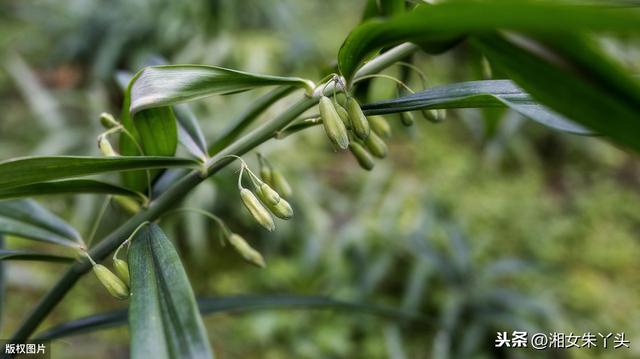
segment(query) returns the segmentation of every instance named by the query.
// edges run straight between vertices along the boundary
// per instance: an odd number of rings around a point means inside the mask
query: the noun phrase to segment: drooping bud
[[[106,136],[102,135],[98,137],[98,146],[103,155],[111,157],[114,156],[118,156],[118,155],[114,150],[112,146]]]
[[[286,200],[282,199],[276,204],[274,205],[269,205],[269,208],[273,214],[279,218],[286,220],[290,219],[293,215],[293,211],[291,206],[290,205]]]
[[[391,137],[391,128],[389,124],[384,117],[380,116],[370,116],[368,119],[372,130],[382,138],[387,138]]]
[[[123,209],[132,214],[135,214],[139,212],[142,208],[140,204],[134,200],[129,197],[117,195],[113,197],[114,201],[120,205]]]
[[[366,170],[370,170],[373,169],[374,165],[373,159],[371,155],[365,150],[365,148],[358,143],[353,141],[349,144],[349,148],[352,153],[361,167]]]
[[[402,112],[398,115],[400,115],[401,122],[404,126],[409,127],[413,125],[415,121],[414,118],[413,113],[409,112]]]
[[[351,129],[351,125],[349,115],[346,109],[339,104],[335,102],[335,109],[343,123],[347,129]]]
[[[276,228],[272,217],[265,207],[261,203],[251,191],[243,187],[240,192],[241,198],[244,204],[247,209],[258,223],[268,230],[272,231]]]
[[[96,276],[101,283],[107,290],[112,296],[120,300],[126,300],[129,296],[129,290],[127,285],[119,278],[108,269],[105,266],[98,264],[93,265],[93,270]]]
[[[290,198],[292,194],[292,189],[290,185],[281,172],[273,168],[272,173],[272,183],[275,189],[282,197],[286,198]]]
[[[262,182],[257,189],[256,192],[263,203],[267,205],[267,206],[274,205],[278,204],[281,200],[280,195],[266,183]]]
[[[267,166],[266,165],[262,165],[260,168],[260,174],[261,180],[270,185],[273,183],[272,180],[272,173],[271,169]]]
[[[370,153],[375,157],[382,158],[386,157],[388,150],[386,145],[384,141],[373,131],[365,141],[365,144]]]
[[[237,234],[233,233],[227,238],[229,242],[236,251],[248,262],[260,267],[265,268],[266,264],[262,255],[248,244],[244,238]]]
[[[320,113],[325,131],[332,143],[341,149],[347,149],[349,141],[346,128],[339,116],[331,100],[327,96],[322,96],[320,100],[319,107]]]
[[[365,116],[356,100],[354,98],[350,98],[347,104],[347,108],[349,116],[353,130],[357,137],[361,139],[365,139],[369,136],[370,130],[369,122]]]
[[[445,117],[445,110],[438,110],[432,109],[430,110],[422,110],[421,112],[423,117],[427,120],[431,122],[438,123],[443,121]]]
[[[100,117],[100,121],[103,127],[107,129],[110,129],[119,126],[119,124],[115,119],[110,113],[101,113]]]
[[[115,271],[118,277],[128,286],[130,286],[130,277],[129,268],[127,262],[123,260],[118,258],[114,258],[114,265]]]

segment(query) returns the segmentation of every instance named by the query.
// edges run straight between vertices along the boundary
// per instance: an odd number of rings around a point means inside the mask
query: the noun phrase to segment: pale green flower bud
[[[346,128],[339,116],[331,100],[327,96],[322,96],[320,100],[319,107],[320,113],[325,131],[332,143],[341,149],[347,149],[349,141]]]
[[[130,277],[129,268],[127,262],[121,259],[115,258],[114,261],[114,265],[115,271],[118,277],[128,286],[130,286]]]
[[[280,171],[273,169],[272,172],[272,184],[277,192],[284,198],[290,198],[292,194],[292,189],[290,185]]]
[[[384,117],[380,116],[370,116],[368,119],[372,130],[378,135],[383,138],[387,138],[391,137],[391,127]]]
[[[261,254],[253,248],[238,234],[233,233],[229,236],[228,240],[232,247],[248,262],[260,267],[265,268],[266,264]]]
[[[365,144],[370,153],[374,156],[379,158],[383,158],[387,156],[388,151],[387,147],[384,141],[374,132],[372,132],[369,137],[365,140]]]
[[[292,208],[286,200],[282,199],[276,204],[274,205],[269,205],[269,208],[273,214],[279,218],[287,220],[293,217],[293,212]]]
[[[398,115],[400,115],[400,117],[402,124],[408,127],[412,126],[414,123],[415,122],[413,113],[409,112],[402,112]]]
[[[98,141],[98,146],[100,150],[103,155],[111,157],[114,156],[118,156],[118,155],[114,150],[111,144],[107,138],[107,137],[103,135],[104,136],[99,136]]]
[[[257,189],[256,192],[263,203],[268,206],[275,205],[281,201],[280,195],[266,183],[263,182]]]
[[[347,104],[347,108],[353,131],[357,137],[361,139],[365,139],[369,136],[370,130],[369,122],[363,113],[359,105],[355,99],[351,97]]]
[[[251,191],[243,187],[240,192],[241,198],[245,206],[250,213],[258,223],[268,230],[272,231],[276,228],[272,217],[268,211],[260,202]]]
[[[119,124],[115,119],[110,113],[102,113],[100,116],[100,121],[103,127],[107,128],[105,129],[110,129],[119,126]]]
[[[352,153],[361,167],[366,170],[370,170],[373,169],[374,165],[373,159],[371,155],[366,151],[364,147],[357,143],[353,141],[349,144],[349,148]]]
[[[113,297],[122,300],[126,300],[129,296],[129,290],[126,284],[119,278],[108,269],[104,266],[96,263],[93,267],[93,270],[96,276],[101,283]]]
[[[349,115],[346,109],[339,104],[335,103],[335,109],[346,128],[350,130],[351,126]]]

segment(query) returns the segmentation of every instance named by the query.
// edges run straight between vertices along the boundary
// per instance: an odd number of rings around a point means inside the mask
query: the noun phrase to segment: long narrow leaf
[[[9,260],[41,261],[66,263],[74,261],[73,257],[55,255],[44,253],[32,251],[8,250],[0,250],[0,261]]]
[[[423,91],[393,99],[380,101],[362,106],[365,114],[383,114],[434,108],[474,108],[497,107],[508,107],[530,119],[552,128],[568,132],[580,134],[591,134],[591,132],[543,106],[538,104],[525,92],[509,80],[490,80],[486,81],[475,81],[451,84],[427,89]]]
[[[351,313],[355,312],[369,314],[397,321],[419,321],[423,323],[426,319],[416,314],[381,306],[345,301],[319,296],[278,295],[272,296],[265,296],[234,296],[204,299],[199,299],[197,303],[201,314],[206,315],[222,313],[238,313],[259,310],[282,309],[327,309],[343,311]],[[94,331],[124,325],[127,319],[127,310],[118,310],[111,312],[89,316],[58,325],[42,332],[35,337],[40,340],[50,340],[80,334],[84,334]]]
[[[143,195],[137,192],[115,185],[101,181],[84,179],[72,179],[59,181],[35,183],[29,185],[4,189],[0,189],[0,200],[14,198],[29,197],[45,195],[68,194],[81,194],[85,193],[100,194],[108,194],[141,198]]]
[[[140,169],[195,166],[197,162],[187,159],[167,157],[99,157],[65,156],[29,157],[0,162],[0,188],[5,188],[22,186],[40,182],[95,174],[116,171],[124,171]]]
[[[134,238],[128,255],[131,271],[131,298],[129,316],[129,322],[131,337],[131,355],[132,359],[143,358],[212,358],[212,354],[203,323],[188,279],[177,254],[170,241],[156,224],[150,224],[139,231]]]
[[[32,200],[26,200],[9,200],[0,202],[0,223],[0,233],[7,233],[45,241],[52,241],[59,244],[70,245],[76,245],[72,242],[81,242],[81,237],[77,230],[67,223]]]
[[[373,19],[365,22],[354,29],[344,41],[338,55],[339,68],[343,76],[350,81],[357,69],[371,53],[382,48],[408,41],[419,43],[423,45],[431,43],[435,46],[468,34],[502,29],[533,33],[554,34],[558,32],[589,31],[627,31],[640,32],[640,14],[637,9],[611,9],[600,6],[570,5],[557,2],[488,0],[484,1],[458,0],[435,5],[423,5],[408,13],[399,15],[387,20]]]

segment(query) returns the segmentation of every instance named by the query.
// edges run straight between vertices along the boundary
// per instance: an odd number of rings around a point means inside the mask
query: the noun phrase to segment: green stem
[[[113,251],[142,223],[146,221],[153,221],[172,208],[194,188],[207,178],[198,170],[194,170],[183,177],[156,199],[151,202],[149,207],[136,214],[124,223],[88,252],[95,259],[102,261]],[[263,124],[223,149],[207,161],[207,176],[212,176],[234,160],[230,157],[224,157],[231,155],[241,156],[271,138],[279,131],[305,111],[318,103],[319,97],[303,98],[277,117]],[[91,269],[88,259],[81,258],[73,264],[56,284],[49,290],[19,327],[12,337],[11,342],[20,342],[29,338],[41,323],[81,277]],[[364,65],[356,75],[365,75],[379,71],[417,50],[417,46],[409,44],[404,44],[388,51]]]

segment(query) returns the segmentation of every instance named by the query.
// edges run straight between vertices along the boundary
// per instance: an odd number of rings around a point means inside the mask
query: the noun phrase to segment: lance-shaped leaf
[[[362,313],[402,322],[425,323],[427,319],[414,313],[376,305],[332,299],[327,297],[317,296],[289,295],[244,295],[213,298],[205,298],[196,300],[201,314],[206,315],[221,313],[236,313],[259,310],[280,309],[325,309],[343,311],[350,313]],[[68,336],[88,333],[93,331],[115,327],[125,324],[127,319],[127,310],[118,310],[111,312],[89,316],[58,325],[44,331],[35,337],[39,340],[51,340]]]
[[[575,35],[559,35],[542,39],[511,35],[506,36],[485,34],[473,38],[473,42],[489,59],[492,63],[503,71],[536,100],[573,120],[618,143],[640,151],[640,101],[640,83],[583,37]]]
[[[29,197],[45,195],[68,194],[83,194],[87,193],[96,194],[107,194],[134,197],[142,199],[146,198],[143,194],[115,185],[101,181],[85,179],[72,179],[49,182],[43,182],[17,187],[13,187],[4,189],[0,189],[0,200],[14,198]]]
[[[197,162],[193,160],[170,157],[102,157],[80,156],[45,156],[43,157],[27,157],[0,162],[0,188],[18,187],[39,182],[90,175],[107,172],[157,168],[197,166]]]
[[[454,39],[470,34],[491,31],[500,29],[552,35],[558,32],[591,31],[640,31],[640,13],[635,9],[605,8],[601,6],[569,5],[559,2],[486,0],[482,1],[461,0],[432,5],[418,6],[414,11],[396,16],[387,20],[371,19],[356,27],[343,42],[338,55],[338,63],[341,74],[350,82],[356,70],[370,54],[384,47],[391,46],[408,41],[420,44],[423,48],[430,47],[436,52],[440,46],[448,47]]]
[[[538,104],[525,92],[509,80],[488,80],[486,81],[474,81],[458,83],[435,87],[398,98],[380,101],[362,106],[364,113],[368,115],[393,113],[426,109],[507,107],[534,121],[555,129],[578,134],[591,134],[591,132],[543,106]]]
[[[131,293],[129,313],[129,323],[131,336],[131,358],[213,358],[205,329],[188,279],[173,245],[156,224],[149,224],[141,229],[133,239],[128,256],[131,273]]]
[[[55,262],[66,263],[74,261],[74,257],[56,255],[45,253],[33,251],[11,250],[0,250],[0,261],[9,260],[37,261]]]
[[[314,84],[305,79],[294,77],[285,77],[255,74],[213,66],[197,65],[168,65],[166,66],[155,66],[144,68],[132,79],[130,86],[130,98],[129,111],[133,114],[144,109],[172,105],[195,100],[216,94],[227,94],[240,92],[263,86],[282,85],[291,85],[305,88],[309,92],[313,91]]]
[[[10,234],[24,238],[31,239],[73,247],[77,247],[79,242],[81,242],[81,237],[77,231],[71,226],[32,200],[10,200],[10,201],[0,201],[0,233],[5,234]]]

